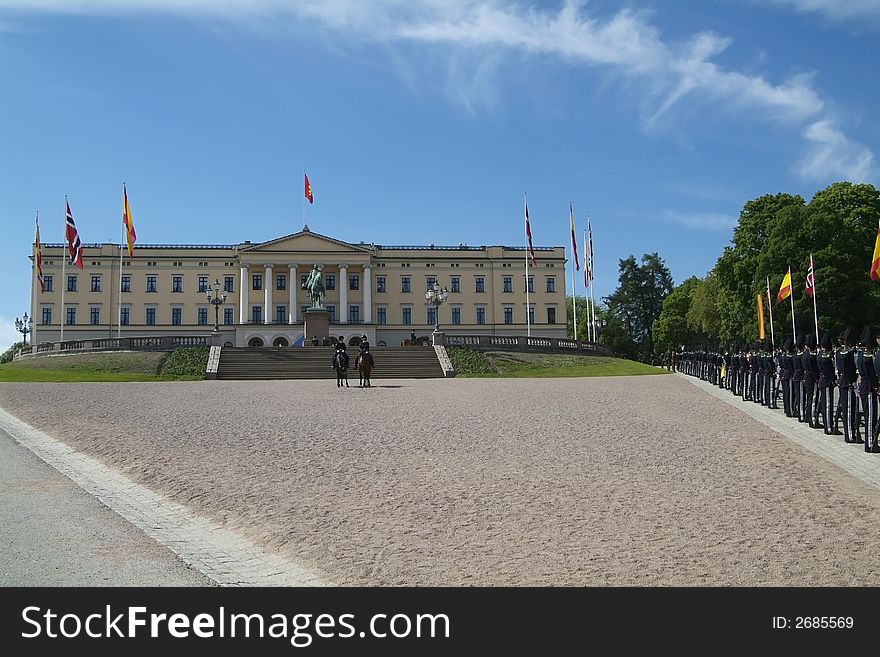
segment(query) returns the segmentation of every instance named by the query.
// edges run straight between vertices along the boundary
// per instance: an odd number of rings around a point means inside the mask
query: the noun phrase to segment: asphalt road
[[[178,559],[174,553],[157,543],[13,440],[5,431],[0,430],[0,586],[212,586],[213,582]]]

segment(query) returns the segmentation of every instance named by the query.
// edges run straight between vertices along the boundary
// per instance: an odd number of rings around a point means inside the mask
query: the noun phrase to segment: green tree
[[[693,344],[694,337],[700,343],[699,336],[693,335],[688,320],[688,316],[692,308],[694,292],[700,287],[701,281],[696,277],[691,277],[673,289],[668,296],[664,299],[659,317],[654,321],[652,329],[654,342],[653,346],[655,354],[661,354],[670,350],[677,350],[683,345]]]
[[[619,286],[606,300],[609,314],[620,323],[623,331],[634,346],[638,357],[644,360],[650,359],[654,351],[653,344],[653,323],[660,315],[664,300],[673,288],[672,276],[657,252],[643,255],[639,264],[633,255],[619,261]],[[618,330],[613,326],[612,332]]]

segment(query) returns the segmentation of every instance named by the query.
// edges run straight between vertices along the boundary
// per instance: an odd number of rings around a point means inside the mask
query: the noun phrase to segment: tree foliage
[[[654,351],[653,342],[654,321],[659,318],[665,299],[673,289],[672,275],[657,252],[643,255],[640,264],[633,255],[619,261],[619,287],[605,299],[609,316],[606,323],[604,338],[615,354],[649,360]]]
[[[814,261],[820,329],[835,335],[847,325],[859,326],[876,320],[880,313],[880,291],[868,276],[880,211],[880,193],[872,185],[838,182],[816,193],[807,205],[801,197],[784,194],[766,195],[745,204],[733,237],[733,245],[726,248],[707,279],[714,278],[712,296],[717,324],[711,332],[724,342],[736,338],[750,341],[758,337],[756,294],[767,293],[768,278],[777,343],[786,335],[791,335],[791,302],[787,299],[777,304],[776,295],[786,272],[791,266],[795,317],[798,335],[813,330],[813,300],[805,293],[805,282],[811,253]]]

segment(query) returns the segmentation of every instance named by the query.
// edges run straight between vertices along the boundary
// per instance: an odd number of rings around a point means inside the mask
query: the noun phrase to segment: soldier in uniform
[[[792,338],[786,338],[783,344],[782,353],[780,357],[780,383],[782,387],[783,404],[784,414],[788,417],[792,417],[791,390],[792,389],[791,382],[793,363],[792,353],[793,349]]]
[[[776,376],[777,370],[774,352],[772,348],[765,350],[764,364],[765,380],[765,400],[768,408],[773,409],[779,408],[776,401]]]
[[[752,397],[752,402],[763,404],[763,382],[762,373],[763,367],[762,363],[763,351],[763,346],[760,340],[755,343],[752,359],[750,367],[754,384],[754,389]]]
[[[803,368],[802,359],[804,343],[804,334],[796,339],[792,362],[793,366],[791,383],[792,389],[791,393],[792,413],[792,417],[796,417],[800,422],[804,422],[804,413],[802,409],[803,381]]]
[[[863,442],[858,435],[856,392],[855,388],[857,372],[855,361],[854,346],[854,332],[852,328],[848,328],[841,333],[840,339],[841,345],[836,354],[836,368],[838,375],[837,383],[840,397],[840,405],[844,428],[844,438],[846,443],[859,443]]]
[[[840,432],[833,426],[834,420],[834,392],[836,381],[836,376],[830,335],[824,333],[820,340],[820,349],[817,355],[817,363],[819,371],[818,387],[819,391],[819,413],[822,417],[822,426],[826,435],[839,434]]]
[[[804,339],[804,351],[801,357],[803,370],[803,386],[804,390],[803,405],[803,413],[807,418],[810,427],[815,429],[818,425],[818,405],[819,397],[817,393],[817,384],[819,373],[815,350],[817,345],[815,336],[811,332]]]
[[[872,326],[866,326],[863,330],[860,341],[860,346],[856,353],[855,360],[859,376],[858,393],[860,398],[862,413],[865,420],[865,452],[880,453],[880,447],[877,442],[878,435],[877,431],[878,379],[874,366],[874,352],[876,340],[876,335]]]

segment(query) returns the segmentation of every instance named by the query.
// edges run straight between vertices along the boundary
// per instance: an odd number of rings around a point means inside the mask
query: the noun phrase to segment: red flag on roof
[[[306,199],[308,199],[309,203],[313,205],[313,194],[311,186],[307,175],[304,171],[304,194]]]

